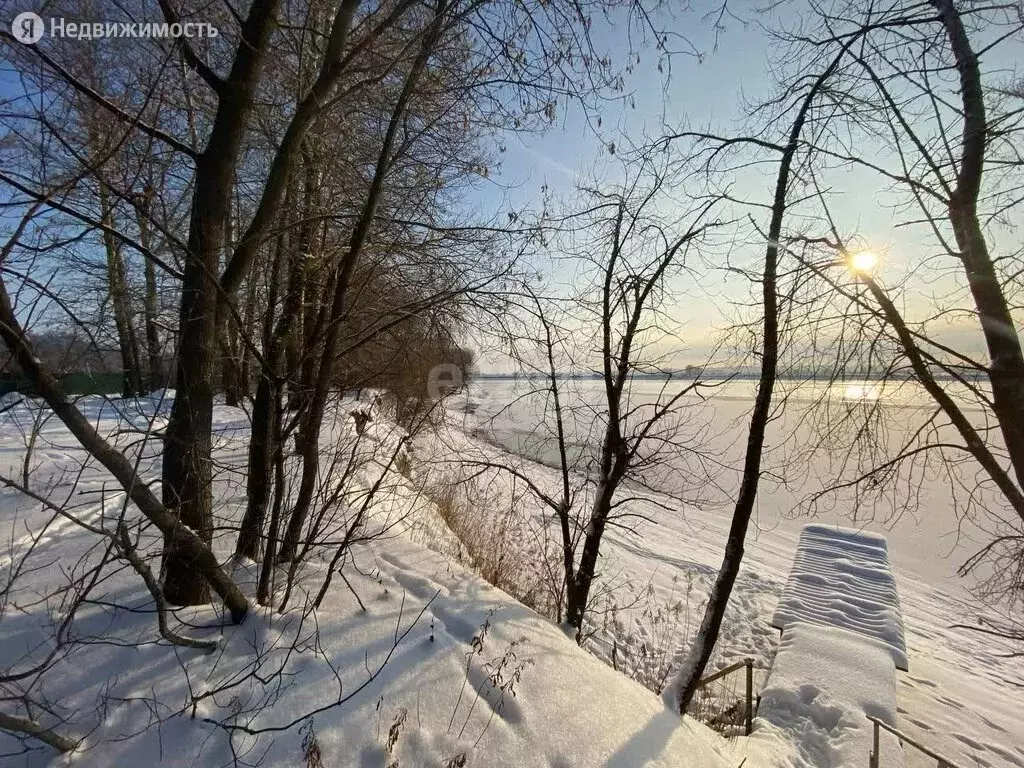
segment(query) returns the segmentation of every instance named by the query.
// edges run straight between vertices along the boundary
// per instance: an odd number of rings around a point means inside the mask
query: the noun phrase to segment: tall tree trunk
[[[112,212],[109,202],[109,195],[106,185],[101,181],[99,187],[99,196],[102,220],[107,227],[103,232],[103,240],[106,257],[107,277],[107,291],[114,318],[122,369],[122,397],[133,397],[143,392],[143,381],[137,340],[133,325],[126,271],[120,249],[120,245],[113,234]]]
[[[293,371],[286,356],[295,334],[294,329],[300,323],[305,264],[310,254],[316,228],[313,222],[314,199],[318,193],[317,170],[312,157],[304,145],[303,158],[304,175],[302,217],[296,247],[286,242],[286,218],[282,215],[281,230],[276,242],[273,264],[273,278],[269,285],[263,332],[264,367],[258,383],[254,405],[247,482],[247,505],[235,554],[257,560],[270,496],[272,465],[281,448],[276,442],[276,436],[280,431],[280,410],[283,378],[280,374],[282,359],[289,376]],[[282,311],[275,321],[275,311],[283,264],[288,259],[288,279]],[[275,530],[279,523],[282,488],[278,488],[274,506],[278,508]],[[276,547],[268,542],[266,557],[276,557]],[[295,195],[290,186],[284,200],[290,201]],[[261,604],[268,596],[258,594]]]
[[[255,280],[250,278],[245,284],[245,292],[246,300],[243,306],[242,322],[220,322],[218,333],[220,388],[224,395],[226,404],[232,407],[241,407],[245,392],[244,381],[246,376],[242,369],[243,342],[240,335],[247,332],[250,327]],[[226,251],[230,251],[232,245],[236,219],[240,216],[237,190],[234,199],[234,211],[227,219]],[[233,305],[237,299],[237,290],[232,289],[227,298]]]
[[[601,445],[597,491],[586,531],[579,565],[574,580],[567,589],[567,620],[576,630],[577,643],[582,641],[583,624],[590,592],[596,573],[597,559],[615,493],[625,474],[627,467],[626,449],[621,432],[621,413],[623,392],[630,369],[633,336],[644,306],[638,302],[634,307],[617,351],[613,343],[613,327],[616,323],[613,294],[618,288],[615,275],[620,262],[625,204],[621,201],[617,210],[612,237],[612,249],[605,264],[601,296],[602,374],[608,419]]]
[[[272,433],[274,446],[273,458],[274,476],[274,496],[267,536],[267,542],[257,587],[257,601],[262,605],[272,605],[275,567],[277,558],[277,546],[279,537],[281,513],[286,491],[284,464],[284,443],[282,431],[283,401],[280,386],[274,389]]]
[[[247,504],[236,546],[236,555],[257,561],[271,485],[272,458],[276,447],[274,443],[274,428],[276,404],[279,400],[281,345],[274,326],[287,321],[287,312],[283,312],[275,325],[278,283],[285,251],[284,218],[282,216],[282,228],[276,240],[272,271],[268,284],[267,307],[264,315],[263,334],[264,366],[261,370],[252,412],[252,429],[249,444],[247,480]]]
[[[297,381],[302,364],[303,341],[306,336],[307,320],[311,307],[306,298],[307,273],[313,260],[313,241],[315,237],[314,217],[319,207],[319,173],[308,140],[303,144],[301,153],[303,164],[304,181],[303,194],[303,225],[299,240],[299,252],[292,252],[289,273],[288,304],[292,307],[293,317],[289,319],[289,328],[286,338],[286,367],[289,384],[289,401],[293,398],[294,383]]]
[[[144,261],[144,315],[146,350],[148,367],[146,379],[149,393],[155,391],[166,385],[162,364],[159,328],[159,305],[155,266],[147,257]],[[151,187],[148,186],[139,205],[137,216],[141,245],[149,251],[152,244],[148,215],[151,196]]]
[[[275,448],[273,437],[273,419],[278,387],[273,374],[265,373],[259,380],[253,405],[251,437],[249,443],[246,492],[247,504],[241,525],[235,552],[236,556],[248,558],[255,561],[260,560],[260,546],[271,485],[272,458]],[[277,358],[272,351],[266,358],[268,367]]]
[[[409,102],[430,56],[441,34],[449,0],[439,0],[417,56],[410,69],[394,107],[379,152],[372,182],[362,209],[353,229],[346,252],[341,261],[330,303],[330,312],[323,341],[323,350],[314,388],[308,403],[302,431],[300,451],[302,455],[303,466],[299,490],[289,521],[278,559],[285,563],[295,557],[312,500],[318,469],[319,436],[329,389],[333,381],[336,349],[341,323],[347,311],[348,290],[356,264],[369,235],[384,186],[385,178],[393,160],[393,148]]]
[[[213,391],[212,385],[216,348],[218,290],[217,277],[223,249],[236,167],[258,76],[262,67],[279,0],[254,0],[241,30],[241,37],[228,78],[218,85],[218,106],[206,147],[196,162],[188,244],[182,281],[175,377],[176,393],[165,435],[162,475],[164,503],[207,544],[213,541],[211,442]],[[164,592],[171,605],[195,605],[209,602],[209,586],[187,552],[181,550],[173,535],[166,535],[163,563]]]
[[[97,173],[100,220],[103,224],[102,237],[106,262],[107,298],[110,304],[114,321],[120,359],[122,380],[121,392],[123,397],[133,397],[141,393],[142,383],[138,346],[133,325],[127,276],[121,250],[121,243],[115,235],[114,212],[110,200],[110,194],[104,173]],[[83,106],[83,117],[90,155],[95,163],[108,172],[117,165],[116,155],[105,146],[104,135],[105,117],[93,103],[87,101]],[[87,54],[82,64],[90,81],[98,86],[93,56]]]
[[[189,241],[189,254],[185,266],[178,326],[180,330],[176,360],[176,394],[165,436],[163,464],[163,500],[205,543],[212,543],[213,529],[211,483],[212,376],[214,367],[216,292],[213,276],[217,272],[232,175],[222,162],[211,161],[209,148],[198,163],[194,204]],[[195,571],[192,563],[178,552],[175,540],[168,537],[165,541],[163,570],[165,595],[172,605],[195,605],[207,602],[209,595],[206,583]],[[220,139],[229,144],[235,137],[225,136]],[[211,138],[210,148],[217,146]]]
[[[213,376],[216,346],[218,288],[216,283],[236,166],[248,116],[252,109],[252,92],[264,55],[277,0],[256,0],[243,27],[243,38],[229,78],[222,86],[219,105],[206,149],[196,162],[196,174],[178,316],[178,342],[174,377],[176,393],[164,439],[163,489],[164,503],[207,544],[213,541],[211,430],[213,418]],[[199,605],[210,601],[208,585],[186,553],[180,551],[172,535],[165,538],[164,561],[164,594],[172,605]]]
[[[334,292],[334,288],[337,277],[337,269],[320,269],[327,275],[324,285],[315,280],[309,280],[306,275],[313,265],[307,263],[304,267],[302,298],[303,304],[302,316],[303,322],[302,327],[294,329],[296,334],[301,333],[301,352],[298,371],[294,373],[296,380],[290,383],[288,395],[288,410],[304,414],[316,380],[320,355],[318,353],[327,324],[330,310],[329,302]],[[296,434],[296,451],[301,451],[301,427]],[[325,248],[320,248],[320,257],[325,253]]]
[[[977,54],[973,50],[958,10],[952,0],[931,0],[940,14],[959,75],[961,99],[964,117],[961,153],[955,188],[950,196],[948,213],[985,339],[991,363],[988,374],[992,389],[993,408],[1019,485],[1024,488],[1024,357],[1019,336],[997,273],[978,217],[977,204],[981,190],[988,131],[985,103]]]
[[[776,380],[779,348],[777,280],[779,244],[787,203],[788,185],[793,162],[807,116],[820,89],[836,69],[857,36],[852,36],[824,72],[818,77],[805,97],[793,122],[787,144],[783,149],[775,187],[762,278],[763,332],[759,384],[750,420],[741,484],[735,505],[722,563],[707,603],[702,621],[687,659],[666,686],[663,696],[668,706],[683,715],[689,706],[715,647],[722,621],[744,554],[745,539],[754,507],[760,479],[761,462],[766,430],[771,414],[774,385]]]
[[[591,511],[590,522],[586,531],[579,565],[574,574],[566,574],[572,578],[567,579],[566,620],[575,629],[577,642],[581,641],[584,620],[590,593],[596,574],[600,546],[610,511],[615,484],[609,481],[600,481]]]
[[[218,339],[218,343],[220,351],[219,361],[220,365],[220,388],[224,395],[226,405],[233,407],[240,407],[244,398],[245,388],[243,384],[247,374],[242,370],[241,355],[242,344],[239,336],[240,332],[235,323],[231,323],[223,325],[222,337]]]

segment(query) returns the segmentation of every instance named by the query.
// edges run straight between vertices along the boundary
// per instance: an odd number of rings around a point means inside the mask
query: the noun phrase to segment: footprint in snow
[[[479,625],[459,616],[452,611],[440,605],[435,605],[432,610],[439,623],[441,628],[458,641],[467,644],[471,643],[478,630]]]

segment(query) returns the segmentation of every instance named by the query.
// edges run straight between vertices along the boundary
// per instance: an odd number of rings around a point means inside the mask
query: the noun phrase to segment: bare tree
[[[593,477],[594,493],[585,522],[578,568],[571,578],[567,572],[567,621],[581,637],[584,618],[597,570],[599,551],[605,528],[616,520],[616,510],[625,502],[618,494],[626,480],[643,481],[643,471],[657,461],[659,452],[674,441],[670,424],[684,398],[703,386],[699,376],[670,393],[671,375],[653,404],[633,402],[630,397],[631,384],[637,375],[666,372],[649,350],[650,336],[657,334],[659,305],[672,278],[684,268],[686,256],[717,223],[706,218],[718,200],[698,201],[688,220],[670,230],[648,219],[648,208],[661,185],[657,176],[651,190],[640,191],[635,202],[631,198],[638,190],[596,195],[611,216],[611,230],[607,237],[604,256],[594,262],[599,274],[599,300],[593,307],[600,331],[598,353],[601,359],[600,375],[603,386],[604,429],[598,445]]]
[[[838,480],[812,495],[807,504],[852,491],[859,506],[891,508],[896,515],[917,503],[914,478],[930,467],[940,469],[963,522],[985,531],[991,539],[963,563],[963,573],[978,569],[991,594],[1019,598],[1024,511],[1021,416],[1024,364],[1015,315],[1020,287],[1020,250],[1011,234],[1019,216],[1020,103],[987,60],[1023,33],[1019,14],[1010,7],[969,8],[938,0],[925,5],[885,10],[860,6],[841,20],[823,12],[798,32],[779,36],[801,62],[842,55],[844,62],[826,91],[834,112],[820,116],[802,142],[808,195],[800,207],[805,220],[817,222],[788,240],[803,283],[800,293],[802,330],[793,330],[793,338],[806,345],[814,335],[838,374],[856,369],[890,392],[910,381],[920,387],[920,413],[897,444],[879,438],[887,421],[884,404],[821,418],[825,431],[863,436],[838,466]],[[889,264],[885,246],[846,221],[829,183],[835,168],[856,168],[875,178],[893,204],[901,248]],[[839,313],[845,321],[826,330],[822,321]],[[796,89],[796,79],[787,79],[782,88]],[[920,286],[936,285],[925,299]]]
[[[523,326],[511,332],[526,378],[520,398],[539,402],[538,434],[546,460],[559,470],[557,487],[539,481],[525,466],[507,459],[460,456],[457,462],[479,477],[495,472],[511,474],[541,503],[554,531],[561,571],[551,586],[554,618],[565,621],[580,643],[588,636],[586,621],[601,573],[599,561],[604,533],[614,525],[632,531],[638,521],[629,506],[645,490],[657,486],[660,474],[671,473],[678,494],[707,483],[715,463],[701,445],[700,392],[715,385],[702,380],[702,369],[683,374],[670,367],[683,342],[669,304],[673,288],[686,278],[690,269],[716,247],[711,235],[723,223],[711,215],[720,197],[698,198],[683,202],[672,198],[660,162],[646,156],[636,168],[627,168],[627,182],[620,187],[585,190],[590,207],[548,223],[547,246],[575,265],[577,286],[567,295],[546,295],[526,285],[520,304]],[[599,390],[592,393],[577,391],[580,371],[592,371]],[[667,199],[680,204],[682,212],[672,218],[658,212]],[[651,380],[659,386],[655,395],[645,395],[639,389]]]

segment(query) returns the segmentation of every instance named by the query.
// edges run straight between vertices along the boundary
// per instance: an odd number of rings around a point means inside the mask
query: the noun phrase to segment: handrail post
[[[879,760],[880,742],[879,725],[877,721],[872,720],[873,732],[873,745],[869,761],[869,768],[879,768]]]
[[[909,745],[933,760],[937,761],[937,768],[961,768],[958,764],[922,744],[883,720],[871,715],[867,715],[867,719],[873,724],[873,750],[870,756],[869,768],[880,768],[879,743],[879,735],[880,729],[886,730],[899,740],[900,746]]]
[[[752,731],[752,724],[753,710],[752,701],[753,679],[753,660],[749,658],[745,660],[746,672],[746,707],[745,730],[747,736],[751,735]]]

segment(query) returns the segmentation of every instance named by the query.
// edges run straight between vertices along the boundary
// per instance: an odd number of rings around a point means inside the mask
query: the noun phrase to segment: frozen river
[[[897,571],[929,580],[953,580],[960,564],[990,538],[975,520],[963,518],[964,501],[951,488],[949,471],[937,461],[915,463],[887,484],[867,485],[868,494],[846,489],[826,494],[814,503],[813,496],[831,485],[860,475],[883,454],[859,455],[853,447],[858,439],[855,429],[871,422],[874,445],[891,456],[931,417],[932,409],[915,384],[884,387],[865,382],[824,385],[781,381],[779,391],[786,399],[769,429],[751,547],[776,530],[794,536],[809,519],[887,533]],[[731,511],[732,494],[737,490],[755,381],[724,382],[685,396],[658,441],[657,463],[643,472],[649,486],[721,518],[723,534]],[[557,467],[558,458],[549,393],[536,391],[543,382],[489,378],[474,383],[470,395],[483,435],[510,451]],[[599,442],[604,424],[601,418],[602,382],[575,378],[565,382],[565,419],[572,460],[582,468]],[[667,399],[691,382],[648,380],[634,382],[629,402],[634,412],[630,429],[648,418],[653,404]],[[973,477],[973,467],[961,468],[958,478]],[[931,440],[951,438],[944,432],[931,435]],[[998,508],[998,499],[988,498],[986,502]]]

